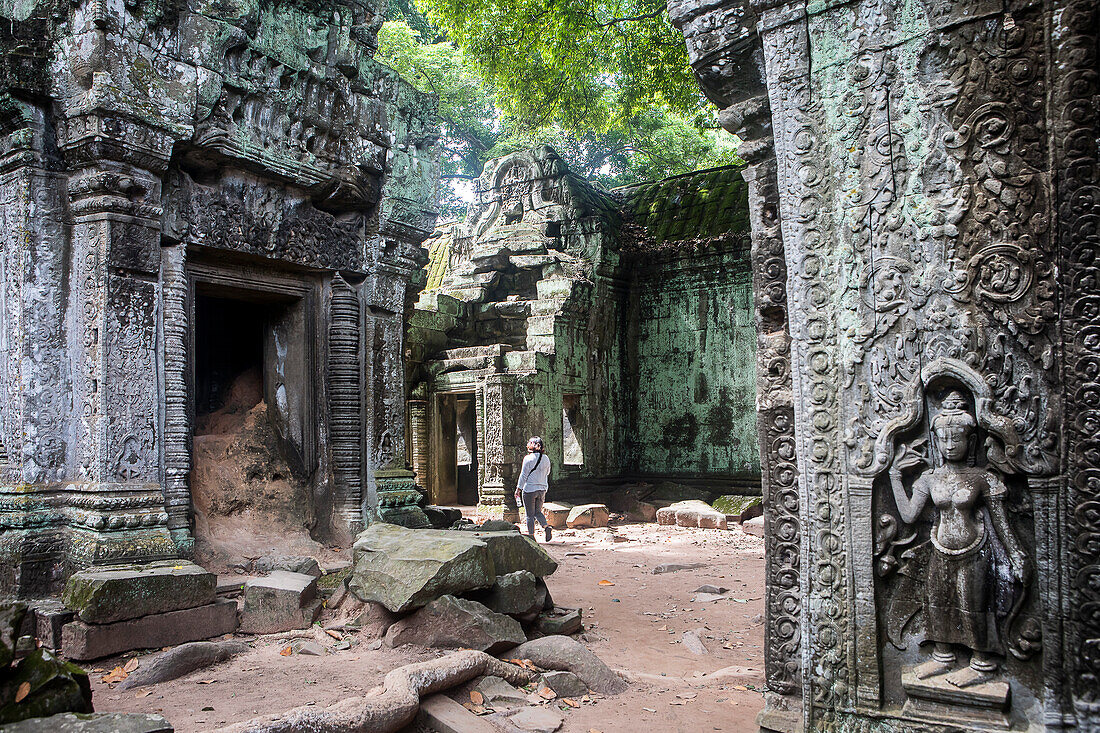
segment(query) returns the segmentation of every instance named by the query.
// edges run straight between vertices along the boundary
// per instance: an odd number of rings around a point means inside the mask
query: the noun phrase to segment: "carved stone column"
[[[413,399],[407,402],[408,417],[409,457],[419,486],[427,492],[430,499],[433,498],[429,441],[430,436],[427,400]]]

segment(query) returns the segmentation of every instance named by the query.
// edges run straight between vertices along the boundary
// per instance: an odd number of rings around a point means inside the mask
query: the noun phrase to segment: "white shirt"
[[[550,471],[550,458],[535,451],[525,456],[517,486],[518,490],[526,493],[538,491],[544,491],[548,489],[548,479]]]

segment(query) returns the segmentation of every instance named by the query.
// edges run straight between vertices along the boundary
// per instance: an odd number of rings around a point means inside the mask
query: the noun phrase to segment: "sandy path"
[[[547,582],[558,605],[582,607],[587,628],[582,640],[611,667],[629,672],[636,682],[627,693],[565,710],[564,733],[643,731],[657,733],[716,731],[756,733],[755,716],[762,706],[763,541],[742,532],[661,527],[652,524],[560,532],[547,547],[561,567]],[[403,664],[440,655],[438,651],[409,648],[371,650],[366,642],[318,657],[278,654],[287,644],[275,637],[256,642],[256,649],[228,662],[140,691],[119,691],[99,681],[102,673],[92,675],[96,711],[159,712],[174,724],[178,733],[203,731],[258,714],[312,703],[323,707],[347,696],[361,694],[380,682],[386,672]],[[706,583],[731,588],[726,601],[692,603],[693,590]],[[690,653],[680,641],[682,632],[703,627],[701,637],[709,653],[701,656]],[[704,568],[654,575],[651,570],[661,563],[704,563]],[[91,665],[105,671],[126,659],[115,659]],[[732,666],[721,679],[706,676]],[[615,585],[599,586],[599,580],[609,580]]]

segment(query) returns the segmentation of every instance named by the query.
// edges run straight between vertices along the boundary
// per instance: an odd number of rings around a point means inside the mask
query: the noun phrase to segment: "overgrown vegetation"
[[[458,192],[479,174],[486,160],[540,144],[552,145],[576,172],[604,189],[735,162],[735,139],[718,128],[712,108],[701,97],[686,61],[683,38],[670,26],[662,5],[574,0],[533,3],[522,0],[420,0],[429,15],[425,16],[408,0],[394,0],[379,36],[378,58],[420,89],[438,95],[444,147],[444,217],[461,217],[466,206]]]

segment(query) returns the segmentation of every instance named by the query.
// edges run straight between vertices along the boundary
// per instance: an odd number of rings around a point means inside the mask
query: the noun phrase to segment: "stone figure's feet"
[[[946,680],[953,685],[959,688],[964,688],[994,680],[994,673],[991,671],[979,670],[968,666],[951,673],[947,675]]]
[[[913,671],[914,675],[921,680],[940,675],[951,671],[953,664],[952,662],[941,661],[932,659],[917,666]]]

